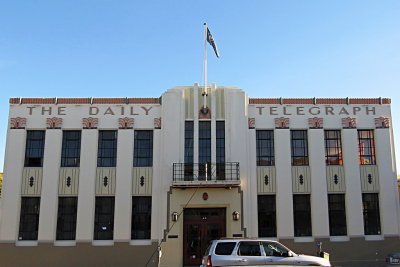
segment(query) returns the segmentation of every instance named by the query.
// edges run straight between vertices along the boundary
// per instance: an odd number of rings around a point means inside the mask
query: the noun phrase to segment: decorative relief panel
[[[309,118],[308,120],[309,128],[312,129],[322,129],[323,127],[323,118],[313,117],[315,118]]]
[[[133,118],[123,117],[125,118],[120,118],[118,119],[119,129],[133,129],[134,121],[134,119]]]
[[[211,109],[207,106],[205,107],[201,107],[199,111],[199,116],[198,114],[199,119],[211,119]]]
[[[135,195],[151,195],[152,191],[153,167],[135,167],[134,169],[133,167],[132,178],[132,194]]]
[[[361,186],[362,192],[379,192],[379,176],[378,167],[375,165],[360,165],[360,172]]]
[[[311,179],[310,170],[309,166],[301,166],[297,167],[292,167],[292,185],[293,193],[311,193]]]
[[[89,117],[87,118],[83,118],[82,121],[83,129],[97,129],[98,123],[98,118]]]
[[[60,169],[59,180],[58,193],[60,196],[67,195],[78,195],[79,181],[79,177],[80,169],[78,168],[71,168],[67,167],[69,168],[62,168]]]
[[[10,128],[13,129],[25,129],[27,120],[25,119],[27,118],[17,117],[15,118],[11,118],[10,121]]]
[[[255,129],[255,118],[248,118],[248,125],[249,129]]]
[[[276,193],[276,171],[275,167],[257,167],[257,186],[258,194],[269,193]]]
[[[116,168],[114,167],[99,167],[97,168],[96,181],[96,195],[115,195],[116,179]]]
[[[289,124],[290,122],[289,118],[279,117],[281,118],[276,118],[274,119],[275,123],[275,128],[278,129],[287,129],[289,128]]]
[[[42,184],[43,169],[41,168],[24,168],[23,171],[22,181],[21,194],[23,196],[40,196],[41,192]]]
[[[162,123],[162,122],[161,118],[154,118],[154,129],[161,129]]]
[[[390,118],[388,117],[382,116],[378,118],[375,118],[374,120],[376,128],[389,128],[390,126]]]
[[[326,169],[327,189],[327,191],[332,193],[335,192],[343,192],[343,194],[346,190],[345,181],[345,174],[344,167],[342,166],[337,165],[333,166],[327,166]]]
[[[348,118],[342,118],[342,127],[345,129],[349,129],[356,128],[357,121],[356,118],[346,117]]]
[[[54,118],[47,118],[46,121],[47,129],[61,129],[62,124],[63,120],[62,118],[52,117]]]

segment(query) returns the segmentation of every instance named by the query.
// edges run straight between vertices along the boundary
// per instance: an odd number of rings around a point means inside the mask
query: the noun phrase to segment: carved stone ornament
[[[323,118],[313,117],[315,118],[309,118],[308,120],[309,128],[312,129],[322,129],[323,127]]]
[[[132,118],[125,117],[123,118],[119,118],[118,121],[119,125],[119,129],[133,129],[134,121],[134,119]]]
[[[98,123],[98,118],[88,117],[89,118],[84,118],[82,119],[83,129],[97,129]]]
[[[356,118],[346,117],[348,118],[342,118],[342,127],[346,129],[349,129],[356,128]]]
[[[275,118],[275,128],[278,129],[288,129],[289,127],[289,118],[279,117],[281,118]]]
[[[206,106],[203,106],[199,111],[199,119],[211,119],[211,113],[210,109]]]
[[[26,118],[18,117],[14,118],[12,118],[10,119],[10,123],[11,129],[25,129],[26,125]]]
[[[162,123],[162,119],[160,118],[154,118],[154,129],[161,129]]]
[[[389,128],[390,126],[390,119],[389,117],[381,116],[378,118],[376,118],[374,119],[376,128]]]
[[[48,118],[46,119],[47,129],[61,129],[62,124],[63,120],[62,118],[52,117],[54,118]]]
[[[248,125],[249,129],[255,129],[255,118],[248,118]]]

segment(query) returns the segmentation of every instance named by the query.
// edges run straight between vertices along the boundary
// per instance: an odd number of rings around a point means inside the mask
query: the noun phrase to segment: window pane
[[[63,131],[62,153],[61,160],[61,167],[79,167],[80,165],[80,158],[81,136],[81,131]]]
[[[134,148],[134,159],[133,166],[136,167],[151,167],[153,163],[153,131],[149,130],[137,130],[139,131],[135,131]]]
[[[116,166],[117,144],[117,131],[99,131],[98,152],[98,157],[97,166],[100,167],[114,167]]]
[[[346,217],[345,200],[345,195],[343,194],[329,194],[328,197],[329,219],[330,235],[333,236],[338,236],[347,235]]]
[[[18,240],[37,240],[38,236],[39,213],[40,207],[40,197],[22,197],[21,202],[20,220]]]
[[[379,204],[379,195],[376,193],[365,193],[362,195],[363,201],[363,205],[364,225],[364,229],[365,235],[380,235],[381,233],[380,219]]]
[[[325,132],[324,130],[325,136],[325,156],[326,164],[329,165],[342,165],[342,152],[341,135],[341,131],[339,130],[326,130]]]
[[[56,239],[59,240],[75,240],[76,228],[77,204],[77,197],[59,197],[58,208],[57,230]]]
[[[132,197],[132,220],[131,235],[131,239],[151,239],[151,196],[145,196],[143,197]]]
[[[273,131],[261,130],[257,130],[256,133],[256,144],[257,162],[257,166],[270,166],[274,165],[274,146]]]
[[[293,201],[294,223],[294,228],[295,236],[312,236],[311,212],[310,197],[310,195],[293,195]]]
[[[45,131],[27,131],[26,147],[25,152],[25,162],[24,166],[27,167],[42,167],[43,165],[44,143],[45,145]]]
[[[114,197],[96,197],[95,210],[94,234],[94,240],[113,240],[114,216]]]
[[[375,157],[374,138],[373,130],[358,130],[359,150],[359,163],[362,165],[375,165],[376,163]]]
[[[259,195],[258,198],[258,237],[276,237],[276,208],[275,195]]]
[[[292,165],[308,165],[308,146],[307,135],[307,131],[303,130],[292,130],[291,133],[291,147],[292,161]]]

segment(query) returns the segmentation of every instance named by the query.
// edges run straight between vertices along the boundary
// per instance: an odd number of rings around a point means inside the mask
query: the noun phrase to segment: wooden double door
[[[192,208],[190,209],[185,209],[184,212],[183,260],[184,266],[193,265],[199,266],[206,250],[211,241],[226,236],[226,208]]]

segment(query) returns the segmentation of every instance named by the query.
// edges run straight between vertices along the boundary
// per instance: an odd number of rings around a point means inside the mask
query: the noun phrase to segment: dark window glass
[[[62,152],[61,163],[61,167],[79,167],[80,165],[80,160],[81,138],[81,131],[63,131]]]
[[[234,247],[235,249],[236,242],[219,242],[221,243],[217,243],[215,250],[215,254],[218,255],[231,255],[233,251]]]
[[[20,222],[18,240],[37,240],[38,238],[39,211],[40,209],[40,197],[22,197],[21,202]]]
[[[117,131],[99,131],[98,152],[97,166],[100,167],[115,167],[116,165],[117,147]]]
[[[139,131],[135,131],[134,148],[134,167],[151,167],[153,164],[153,131],[151,130],[137,130]]]
[[[375,165],[376,163],[375,154],[374,139],[374,135],[373,130],[358,130],[359,152],[359,161],[361,165]]]
[[[291,147],[292,165],[309,165],[308,150],[307,131],[305,130],[292,130],[291,133]]]
[[[329,219],[330,235],[333,236],[340,236],[347,235],[346,219],[345,200],[345,195],[343,194],[329,194],[328,197]]]
[[[184,180],[193,180],[193,150],[194,130],[194,125],[193,121],[186,121],[185,124],[185,143],[184,160],[185,164],[184,169]]]
[[[27,167],[42,167],[43,165],[43,159],[45,140],[45,131],[38,131],[34,130],[36,131],[27,131],[26,147],[25,152],[25,162],[24,166]]]
[[[257,166],[272,166],[275,164],[274,161],[274,132],[270,130],[257,130],[256,133],[256,144],[257,162]]]
[[[262,242],[266,256],[274,256],[285,257],[289,257],[289,250],[278,243],[276,242]]]
[[[217,121],[216,124],[216,169],[217,179],[220,180],[225,180],[225,122],[223,121]]]
[[[276,232],[276,204],[275,195],[258,195],[258,237],[276,237],[277,233]]]
[[[238,252],[237,254],[241,256],[261,256],[260,242],[240,242],[239,245]]]
[[[380,235],[381,233],[380,217],[379,206],[379,195],[376,193],[363,193],[362,195],[363,203],[363,207],[364,227],[364,231],[365,235]]]
[[[206,179],[206,177],[211,178],[211,122],[209,121],[200,121],[199,124],[199,180],[204,179]]]
[[[94,240],[113,240],[114,216],[114,197],[96,197],[95,210],[94,234]]]
[[[151,237],[151,196],[136,197],[132,197],[132,220],[131,239],[150,239]]]
[[[297,195],[293,195],[293,200],[294,222],[294,232],[295,236],[299,237],[304,236],[312,236],[311,212],[310,197],[310,195],[306,194],[299,194]]]
[[[76,229],[77,207],[77,197],[59,197],[58,208],[57,230],[56,237],[57,240],[75,240],[76,234]]]
[[[326,164],[329,165],[341,165],[343,164],[342,159],[342,150],[341,135],[341,131],[339,130],[326,130],[325,132],[324,130],[325,136],[325,156]]]

